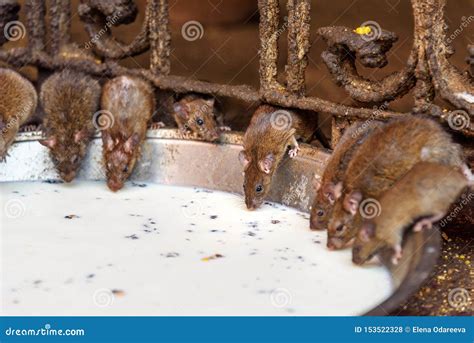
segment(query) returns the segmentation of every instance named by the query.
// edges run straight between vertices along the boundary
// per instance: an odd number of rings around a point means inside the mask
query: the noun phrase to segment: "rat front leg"
[[[155,122],[151,124],[150,129],[152,130],[156,130],[166,127],[166,126],[163,122],[159,121],[161,122]]]
[[[394,265],[398,265],[398,264],[402,257],[402,247],[400,243],[398,243],[393,247],[394,253],[391,260]]]
[[[290,149],[288,152],[288,156],[289,154],[290,158],[295,158],[300,150],[298,143],[295,136],[293,135],[290,140],[290,145],[289,143]]]

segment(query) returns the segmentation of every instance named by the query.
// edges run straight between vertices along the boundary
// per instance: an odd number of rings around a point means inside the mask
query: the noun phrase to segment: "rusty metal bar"
[[[0,52],[0,59],[15,67],[29,65],[48,70],[71,68],[98,76],[114,76],[126,74],[141,75],[162,90],[170,90],[180,93],[192,92],[236,98],[248,102],[266,102],[273,105],[327,113],[339,118],[334,121],[334,129],[342,130],[342,120],[385,120],[402,114],[388,110],[384,103],[383,108],[358,108],[335,103],[318,98],[303,96],[304,82],[305,55],[309,46],[309,0],[292,0],[288,3],[290,28],[288,33],[290,44],[287,71],[288,90],[279,84],[277,67],[278,45],[279,2],[275,0],[259,0],[260,20],[260,89],[256,90],[248,86],[234,86],[217,84],[168,75],[169,71],[170,38],[168,24],[168,3],[164,0],[151,0],[147,2],[146,18],[140,33],[131,44],[125,45],[117,41],[108,28],[132,22],[136,17],[137,8],[132,0],[121,0],[106,2],[94,0],[82,0],[79,6],[79,13],[89,34],[94,37],[102,25],[106,25],[101,37],[94,43],[100,56],[107,58],[105,63],[99,63],[89,58],[60,58],[55,54],[46,54],[45,50],[44,1],[26,0],[29,40],[28,48],[17,48]],[[387,63],[387,53],[396,39],[394,34],[376,27],[373,31],[375,39],[370,40],[351,29],[342,27],[321,28],[318,32],[328,44],[325,61],[338,82],[346,88],[353,99],[368,103],[390,102],[412,88],[415,81],[415,111],[427,113],[442,122],[451,124],[449,112],[432,103],[435,92],[455,106],[464,110],[466,126],[450,128],[469,137],[474,137],[473,123],[474,107],[472,100],[474,92],[472,80],[450,64],[448,59],[452,51],[447,43],[443,17],[445,0],[411,0],[415,19],[414,46],[406,68],[394,76],[379,81],[361,78],[354,67],[355,58],[366,67],[381,68]],[[116,60],[146,51],[152,40],[151,69],[128,69],[119,65]],[[67,13],[62,13],[67,0],[54,0],[52,13],[61,13],[61,17],[54,15],[53,27],[58,31],[67,26]],[[0,27],[8,20],[14,20],[18,7],[4,7],[9,11],[0,16]],[[62,32],[52,50],[68,41],[67,32]],[[353,61],[345,59],[340,52],[349,47]],[[364,90],[373,83],[377,82],[375,89]],[[348,84],[355,81],[359,86],[354,88]],[[154,35],[150,37],[151,27]],[[339,133],[335,133],[336,141]]]
[[[288,56],[286,68],[286,78],[288,91],[298,95],[305,95],[305,71],[308,64],[307,57],[310,47],[310,12],[311,4],[310,0],[287,0],[288,18]]]
[[[278,72],[277,68],[278,50],[278,35],[277,33],[279,21],[279,0],[258,0],[258,4],[260,16],[259,30],[260,40],[260,66],[259,70],[260,78],[260,88],[264,91],[274,89],[281,89],[277,81],[277,76]]]
[[[150,43],[151,48],[150,67],[151,72],[166,75],[168,75],[170,71],[170,57],[171,35],[169,27],[168,0],[151,0],[151,7],[149,27]]]
[[[51,4],[49,12],[51,44],[49,52],[52,54],[58,54],[62,46],[68,44],[70,41],[70,25],[71,15],[70,0],[51,0]]]
[[[45,51],[45,45],[46,34],[45,19],[46,7],[44,1],[36,0],[25,0],[25,8],[27,19],[26,26],[28,38],[28,48],[32,51]]]

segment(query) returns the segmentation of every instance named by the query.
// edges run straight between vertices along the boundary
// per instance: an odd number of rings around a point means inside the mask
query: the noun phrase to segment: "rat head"
[[[103,136],[105,163],[108,187],[114,192],[120,190],[133,171],[139,152],[140,139],[137,133],[135,133],[130,136],[123,139],[113,139],[109,133],[103,131]]]
[[[218,140],[220,136],[220,131],[218,126],[214,109],[214,98],[207,99],[199,98],[193,98],[191,101],[185,98],[173,105],[175,118],[179,126],[188,132],[196,134],[207,141],[213,142]]]
[[[57,170],[61,178],[66,182],[70,182],[74,179],[83,159],[86,154],[89,141],[91,136],[87,129],[83,129],[75,132],[73,136],[62,136],[53,135],[39,142],[50,149],[50,154]]]
[[[313,205],[311,209],[310,220],[310,228],[313,230],[323,230],[327,229],[328,223],[331,216],[333,206],[336,200],[341,196],[342,188],[342,183],[340,182],[336,184],[329,182],[322,185],[317,181],[315,183],[316,192],[316,196]]]
[[[247,152],[241,151],[239,157],[240,161],[244,168],[244,185],[243,185],[245,196],[245,202],[248,209],[252,210],[258,208],[263,202],[269,190],[275,163],[275,157],[271,152],[259,160],[254,161],[249,157]]]
[[[376,236],[376,225],[371,221],[365,221],[362,225],[358,233],[353,246],[352,255],[352,259],[353,263],[360,265],[371,259],[380,249],[382,247],[380,240]]]
[[[357,231],[355,220],[356,215],[358,210],[359,204],[362,199],[362,193],[358,191],[353,191],[338,199],[334,206],[331,219],[328,226],[328,236],[327,245],[329,249],[341,249],[350,244]]]

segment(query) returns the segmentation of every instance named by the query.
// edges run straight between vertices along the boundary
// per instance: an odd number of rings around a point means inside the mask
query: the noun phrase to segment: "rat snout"
[[[337,238],[329,238],[327,244],[328,249],[332,250],[336,250],[341,249],[344,245],[343,241],[341,239]]]
[[[61,177],[66,183],[72,182],[76,175],[76,172],[74,171],[69,171],[71,172],[61,173]]]
[[[310,219],[310,229],[313,230],[322,230],[324,229],[324,225],[318,220],[317,216],[312,215]]]
[[[352,251],[352,262],[355,264],[360,265],[364,263],[365,261],[361,258],[360,253],[361,248],[356,246],[355,246]]]
[[[111,191],[115,192],[123,188],[123,182],[121,182],[117,180],[113,179],[109,179],[107,182],[107,184],[110,190],[113,190]]]

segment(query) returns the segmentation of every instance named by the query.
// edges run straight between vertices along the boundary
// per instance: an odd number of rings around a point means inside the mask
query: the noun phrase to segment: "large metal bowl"
[[[184,186],[194,186],[237,193],[242,193],[242,169],[238,161],[238,154],[241,149],[242,133],[228,133],[223,135],[220,144],[212,144],[200,141],[183,140],[178,131],[170,129],[161,129],[149,132],[142,153],[142,157],[132,177],[133,180],[144,181]],[[405,239],[403,260],[395,267],[391,266],[388,255],[383,254],[382,260],[393,276],[394,292],[389,298],[371,310],[365,315],[386,315],[391,313],[407,300],[410,295],[416,291],[427,277],[437,261],[440,249],[440,236],[438,230],[425,231],[409,234]],[[296,159],[283,161],[274,178],[269,200],[277,202],[309,213],[314,191],[312,181],[315,175],[320,175],[329,156],[329,152],[306,145],[302,145],[300,154]],[[42,137],[40,132],[20,133],[11,149],[6,163],[0,163],[0,182],[45,180],[58,179],[47,150],[37,142]],[[88,180],[104,180],[101,149],[102,142],[98,136],[92,142],[90,151],[77,178]]]

